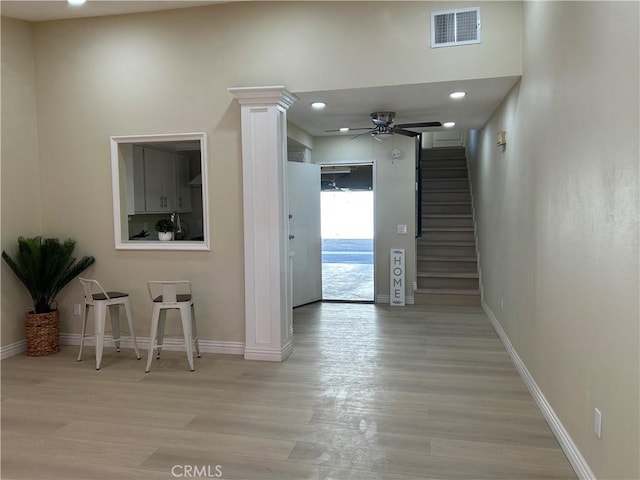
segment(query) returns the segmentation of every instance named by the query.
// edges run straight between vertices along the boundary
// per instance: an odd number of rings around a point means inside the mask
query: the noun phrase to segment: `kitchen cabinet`
[[[180,213],[192,212],[191,196],[192,188],[188,185],[191,179],[189,165],[189,157],[178,154],[176,154],[175,159],[176,196],[176,210]]]
[[[176,212],[185,213],[191,211],[191,193],[189,187],[189,162],[187,157],[165,150],[144,146],[135,145],[133,148],[132,163],[134,213],[167,213]]]

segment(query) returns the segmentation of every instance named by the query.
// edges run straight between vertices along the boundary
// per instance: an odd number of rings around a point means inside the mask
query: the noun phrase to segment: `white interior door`
[[[289,223],[290,234],[289,247],[292,257],[292,298],[294,307],[322,299],[322,270],[320,196],[321,184],[320,165],[295,162],[287,162],[287,174],[288,198],[290,218]]]

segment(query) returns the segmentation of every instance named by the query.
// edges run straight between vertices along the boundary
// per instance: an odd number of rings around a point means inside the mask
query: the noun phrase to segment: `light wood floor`
[[[45,358],[12,357],[2,362],[2,479],[158,479],[189,478],[186,473],[212,478],[221,472],[224,479],[363,479],[560,479],[577,478],[483,313],[478,308],[455,309],[416,307],[395,308],[362,304],[314,304],[294,310],[295,352],[283,364],[247,361],[237,356],[206,354],[196,361],[196,372],[187,371],[185,353],[166,351],[145,375],[144,360],[136,361],[131,350],[106,349],[101,370],[96,372],[89,347],[84,362],[76,363],[77,347],[64,347],[59,354]]]

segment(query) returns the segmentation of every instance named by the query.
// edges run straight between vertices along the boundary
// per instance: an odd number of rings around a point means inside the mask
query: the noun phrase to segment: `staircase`
[[[422,236],[417,239],[417,289],[414,294],[416,304],[429,305],[480,306],[479,278],[478,273],[470,190],[464,147],[426,148],[422,153]]]

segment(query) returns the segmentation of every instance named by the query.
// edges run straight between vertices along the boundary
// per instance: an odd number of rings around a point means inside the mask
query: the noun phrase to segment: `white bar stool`
[[[163,344],[165,323],[167,310],[177,309],[180,313],[188,363],[190,371],[194,371],[193,350],[194,343],[198,359],[200,354],[195,319],[195,313],[190,281],[151,281],[147,282],[150,296],[153,303],[148,355],[145,372],[149,373],[154,349],[157,348],[157,358],[159,359]]]
[[[79,279],[83,287],[85,296],[82,334],[79,353],[77,361],[81,361],[82,359],[84,340],[87,336],[92,336],[86,334],[86,330],[89,313],[89,307],[94,307],[94,326],[96,361],[96,370],[100,369],[103,352],[104,333],[105,327],[107,306],[108,307],[112,328],[112,332],[116,350],[120,353],[120,342],[121,338],[132,338],[134,349],[138,361],[141,357],[138,350],[132,318],[129,296],[127,293],[111,291],[108,292],[104,290],[98,281],[79,277]],[[120,305],[124,307],[129,327],[129,337],[121,337],[120,333],[119,310]],[[98,293],[94,293],[97,289]]]

